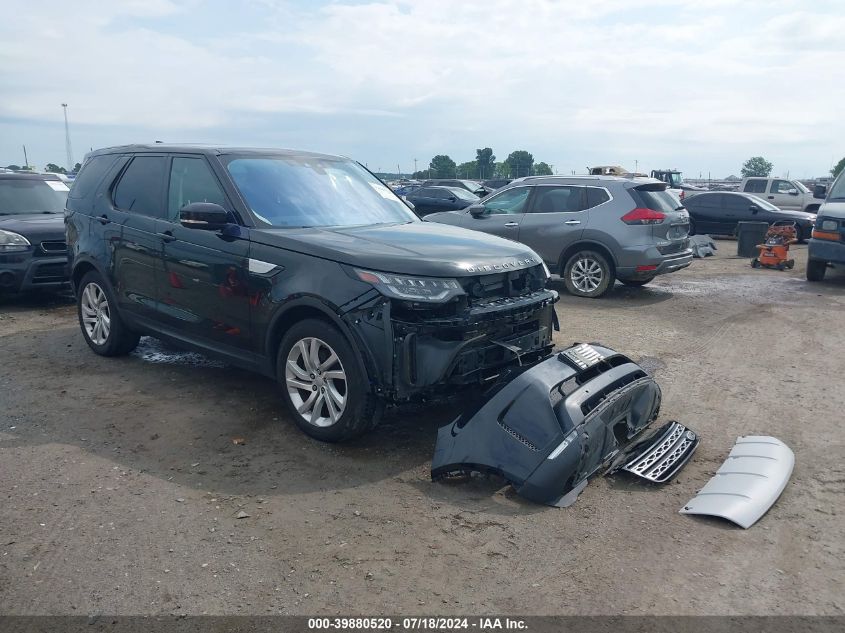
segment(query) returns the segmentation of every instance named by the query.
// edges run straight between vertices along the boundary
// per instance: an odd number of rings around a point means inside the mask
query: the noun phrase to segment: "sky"
[[[99,0],[18,2],[0,0],[9,6],[0,22],[0,166],[23,163],[23,144],[33,165],[66,164],[62,103],[67,103],[74,162],[92,148],[153,140],[304,149],[351,156],[379,172],[424,168],[434,154],[448,153],[457,163],[475,159],[475,149],[490,146],[501,161],[513,150],[525,149],[560,173],[583,173],[588,165],[618,164],[630,169],[679,168],[688,177],[737,175],[745,158],[761,154],[773,163],[775,175],[823,176],[845,153],[845,8],[840,0],[565,0],[389,0],[365,2],[258,0]]]

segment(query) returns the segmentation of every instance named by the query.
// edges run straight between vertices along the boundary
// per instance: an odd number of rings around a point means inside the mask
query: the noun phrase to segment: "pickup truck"
[[[809,191],[800,181],[773,177],[747,177],[742,180],[739,191],[754,195],[768,201],[783,210],[795,210],[816,213],[822,201],[814,196],[813,192]]]

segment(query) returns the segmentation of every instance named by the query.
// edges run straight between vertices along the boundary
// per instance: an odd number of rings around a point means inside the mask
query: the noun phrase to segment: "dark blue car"
[[[408,201],[412,203],[418,216],[422,217],[431,213],[447,211],[461,210],[479,201],[479,197],[462,188],[438,186],[424,186],[405,196]]]
[[[34,290],[59,288],[68,284],[67,263],[67,249],[65,239],[64,211],[68,188],[57,176],[46,174],[5,173],[0,175],[0,293],[14,293]]]

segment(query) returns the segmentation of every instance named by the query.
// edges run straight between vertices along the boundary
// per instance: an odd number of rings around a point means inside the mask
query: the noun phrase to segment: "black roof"
[[[39,180],[44,181],[48,180],[53,181],[62,181],[57,175],[50,173],[46,174],[26,172],[7,172],[5,173],[0,173],[0,180],[7,180],[12,179],[19,180],[23,179],[28,180]]]
[[[233,154],[271,155],[305,157],[332,159],[345,158],[340,156],[298,150],[274,148],[234,147],[211,144],[191,144],[153,143],[151,144],[134,144],[110,147],[95,150],[89,153],[88,157],[105,154],[126,153],[196,153],[214,156]]]

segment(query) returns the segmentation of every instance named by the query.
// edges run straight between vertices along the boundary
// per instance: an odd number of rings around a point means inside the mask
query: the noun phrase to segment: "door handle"
[[[97,218],[97,220],[102,224],[100,225],[105,225],[111,222],[109,218],[104,214]]]
[[[774,196],[768,196],[768,199],[774,199]]]
[[[504,223],[504,227],[516,227],[520,225],[516,222],[509,222],[505,224]]]
[[[579,220],[567,220],[569,221],[565,221],[564,224],[569,225],[577,225],[581,223]]]
[[[166,231],[158,234],[159,237],[163,239],[164,242],[170,242],[176,239],[173,235],[171,231]]]

